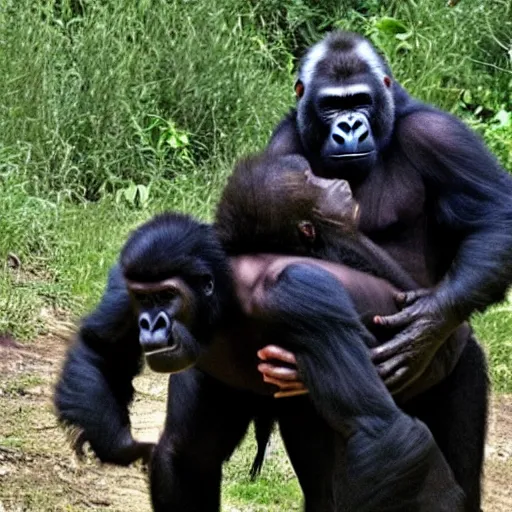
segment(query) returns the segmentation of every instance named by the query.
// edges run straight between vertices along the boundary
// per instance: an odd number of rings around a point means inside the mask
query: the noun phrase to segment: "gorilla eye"
[[[358,106],[364,107],[367,106],[371,106],[373,102],[371,95],[367,93],[362,93],[352,96],[353,101],[353,105],[357,107]]]
[[[159,304],[167,304],[171,302],[175,299],[177,294],[176,290],[172,289],[168,289],[162,291],[157,294],[156,300],[157,300]]]
[[[298,80],[295,85],[295,91],[297,98],[301,98],[304,94],[305,89],[304,86],[303,82],[300,80]]]
[[[142,307],[150,307],[154,305],[155,301],[155,299],[154,294],[143,293],[139,293],[133,292],[132,295],[134,300]]]
[[[331,111],[340,112],[348,110],[354,110],[358,108],[362,108],[371,106],[373,102],[371,95],[367,93],[360,93],[347,96],[327,96],[323,97],[320,103],[320,107],[325,111]]]
[[[208,297],[212,295],[214,291],[214,282],[213,277],[208,275],[209,276],[204,276],[203,287],[203,291],[204,295]]]

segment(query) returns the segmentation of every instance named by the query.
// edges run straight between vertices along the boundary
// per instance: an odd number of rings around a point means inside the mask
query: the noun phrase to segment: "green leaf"
[[[137,185],[133,184],[129,186],[130,187],[124,189],[124,196],[127,201],[131,204],[134,204],[136,195],[137,193]]]
[[[466,89],[467,90],[464,90],[462,97],[463,102],[466,104],[471,104],[472,102],[472,95],[470,90]]]
[[[187,134],[180,134],[178,138],[180,142],[181,142],[183,146],[185,146],[189,144],[189,139]]]
[[[410,38],[413,34],[413,32],[411,31],[409,31],[405,33],[397,33],[395,36],[395,38],[401,41],[405,41]]]
[[[411,51],[413,50],[413,46],[409,43],[405,41],[403,41],[397,45],[396,50],[399,51]]]
[[[139,184],[141,185],[137,185],[138,196],[139,198],[139,202],[142,207],[144,207],[147,205],[149,198],[149,188],[144,185]]]
[[[502,109],[495,115],[494,119],[498,122],[501,127],[508,126],[511,124],[511,113],[503,109]]]
[[[407,28],[404,23],[394,18],[390,17],[383,17],[375,22],[375,27],[381,32],[387,34],[397,34],[404,33],[408,32]]]
[[[171,135],[167,140],[168,145],[172,148],[175,149],[179,147],[179,145],[177,137],[175,135]]]
[[[117,189],[115,196],[115,200],[116,204],[120,204],[122,198],[124,193],[124,189],[119,189],[118,191]]]

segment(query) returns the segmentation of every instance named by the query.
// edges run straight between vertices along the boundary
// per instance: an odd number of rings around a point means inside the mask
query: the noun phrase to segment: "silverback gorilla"
[[[379,373],[395,396],[423,386],[425,390],[400,404],[403,410],[427,424],[466,496],[465,511],[480,510],[480,482],[486,414],[487,384],[484,359],[474,337],[457,335],[456,328],[473,313],[502,298],[512,277],[512,183],[480,142],[464,125],[449,115],[413,100],[393,79],[386,64],[366,40],[353,34],[335,33],[310,49],[302,62],[296,87],[298,106],[277,128],[265,153],[270,160],[297,153],[307,159],[315,176],[347,180],[360,207],[359,229],[430,293],[412,294],[400,313],[385,301],[377,303],[371,290],[382,289],[384,282],[367,274],[323,262],[314,265],[283,256],[258,256],[259,247],[249,247],[233,261],[234,283],[248,317],[228,303],[229,315],[221,314],[219,291],[229,297],[229,281],[222,282],[223,259],[215,251],[199,258],[209,234],[203,226],[201,244],[179,223],[163,231],[158,244],[139,246],[146,259],[131,259],[137,264],[114,268],[102,304],[82,325],[78,341],[70,351],[57,389],[56,403],[60,419],[81,429],[78,445],[88,440],[101,460],[124,464],[149,455],[150,447],[132,440],[127,407],[133,395],[131,380],[140,369],[141,343],[157,369],[180,370],[197,360],[197,368],[172,376],[167,425],[150,465],[154,510],[218,510],[221,466],[245,432],[250,419],[276,417],[287,449],[302,486],[308,511],[361,510],[459,510],[458,501],[429,503],[417,494],[418,485],[431,490],[442,485],[429,479],[431,465],[420,464],[414,457],[392,461],[397,473],[389,470],[394,450],[374,450],[369,438],[377,432],[367,425],[350,426],[350,417],[363,415],[370,422],[392,410],[399,418],[410,418],[389,405],[388,394],[368,368],[361,345],[368,342],[368,331],[390,327],[390,337],[371,351]],[[296,355],[299,375],[312,396],[275,401],[267,396],[275,390],[258,379],[256,351],[275,340]],[[375,482],[400,473],[410,462],[424,474],[399,490],[392,508],[388,508],[385,486],[373,496]],[[167,301],[177,321],[169,322],[158,314],[137,319],[133,306],[134,294],[148,295],[151,303],[156,292],[156,304]],[[365,430],[370,452],[350,448],[351,433]],[[372,315],[378,315],[380,326],[359,323],[366,292]],[[211,338],[215,315],[220,324],[205,355],[193,341]],[[352,462],[360,458],[365,470],[349,477]],[[308,360],[303,339],[314,340]],[[168,247],[165,236],[182,242]],[[390,439],[402,442],[407,453],[403,434]],[[455,483],[449,495],[459,496]],[[162,336],[170,346],[162,350]],[[264,308],[246,306],[263,302]]]
[[[427,424],[467,496],[467,511],[480,510],[480,478],[482,466],[487,404],[487,384],[484,360],[473,335],[458,341],[448,335],[472,314],[503,298],[512,278],[512,178],[503,171],[478,138],[459,121],[450,115],[412,99],[392,77],[389,67],[365,38],[349,33],[335,32],[308,50],[301,64],[296,84],[297,106],[277,127],[266,150],[269,159],[292,153],[305,156],[316,176],[348,180],[361,210],[359,229],[390,255],[421,287],[432,288],[432,293],[416,295],[398,314],[378,319],[381,324],[400,330],[390,341],[372,349],[372,356],[387,387],[394,393],[405,390],[416,381],[429,382],[428,367],[435,355],[445,363],[444,380],[404,405],[404,410]]]

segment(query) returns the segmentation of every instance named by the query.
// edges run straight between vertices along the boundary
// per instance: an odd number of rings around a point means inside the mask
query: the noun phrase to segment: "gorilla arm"
[[[398,311],[395,304],[396,289],[384,280],[356,270],[344,265],[311,258],[262,254],[236,257],[231,259],[236,293],[244,312],[249,316],[254,315],[254,304],[262,300],[266,286],[275,281],[281,272],[288,266],[294,263],[306,263],[311,266],[323,268],[333,275],[344,287],[348,293],[363,323],[371,327],[374,314],[379,313],[391,315]],[[278,386],[280,391],[273,395],[277,398],[307,393],[307,390],[299,377],[295,367],[296,361],[294,354],[278,346],[269,345],[258,351],[258,357],[263,361],[257,368],[263,375],[264,381]],[[376,339],[368,337],[367,342],[372,346],[376,346]],[[285,362],[288,366],[279,363]]]
[[[304,151],[300,138],[296,128],[296,111],[294,110],[284,118],[273,133],[265,152],[268,155],[275,157],[297,153],[303,155]]]
[[[132,380],[141,369],[141,355],[136,318],[132,311],[130,300],[120,269],[117,265],[111,270],[106,290],[101,302],[94,312],[86,318],[80,328],[77,340],[68,353],[56,387],[54,400],[59,421],[79,432],[74,444],[76,452],[80,454],[84,443],[89,442],[100,461],[122,465],[128,465],[138,459],[148,460],[152,449],[152,444],[135,442],[131,434],[128,407],[134,392]]]
[[[419,511],[423,512],[438,511],[454,512],[464,510],[464,495],[426,425],[402,412],[390,396],[372,364],[366,347],[368,332],[361,323],[347,290],[331,272],[302,260],[268,273],[265,282],[256,284],[251,313],[267,321],[286,348],[296,353],[300,375],[307,384],[313,405],[337,435],[336,440],[342,448],[335,451],[337,459],[336,479],[343,483],[339,488],[344,510],[363,512],[386,510],[390,512]]]
[[[392,392],[399,392],[421,375],[441,345],[461,322],[465,321],[473,313],[503,299],[506,291],[512,280],[512,178],[503,171],[478,138],[457,119],[438,111],[422,111],[406,117],[400,124],[398,134],[406,155],[423,177],[427,191],[433,198],[433,218],[456,239],[461,239],[454,260],[446,275],[434,290],[407,293],[402,296],[402,310],[397,314],[375,318],[377,324],[402,329],[394,338],[373,350],[373,360],[385,365],[385,381]]]

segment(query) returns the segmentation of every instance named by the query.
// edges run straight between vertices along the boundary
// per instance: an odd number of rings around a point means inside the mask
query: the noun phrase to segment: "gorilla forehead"
[[[349,80],[351,78],[369,74],[371,70],[370,66],[355,53],[342,53],[339,52],[330,54],[328,58],[325,58],[317,63],[315,70],[317,75],[318,76],[331,82],[341,82]]]
[[[367,39],[357,34],[349,32],[337,31],[331,33],[309,50],[302,61],[299,72],[299,77],[306,86],[310,84],[314,77],[320,76],[329,80],[337,82],[344,81],[352,77],[370,74],[380,79],[386,75],[391,76],[391,72],[387,64],[370,43]]]
[[[164,213],[155,217],[134,231],[125,245],[121,253],[121,263],[125,277],[131,280],[145,282],[158,281],[176,275],[192,275],[210,272],[211,266],[224,268],[226,259],[224,252],[220,244],[209,225],[200,223],[188,216],[174,213]]]

